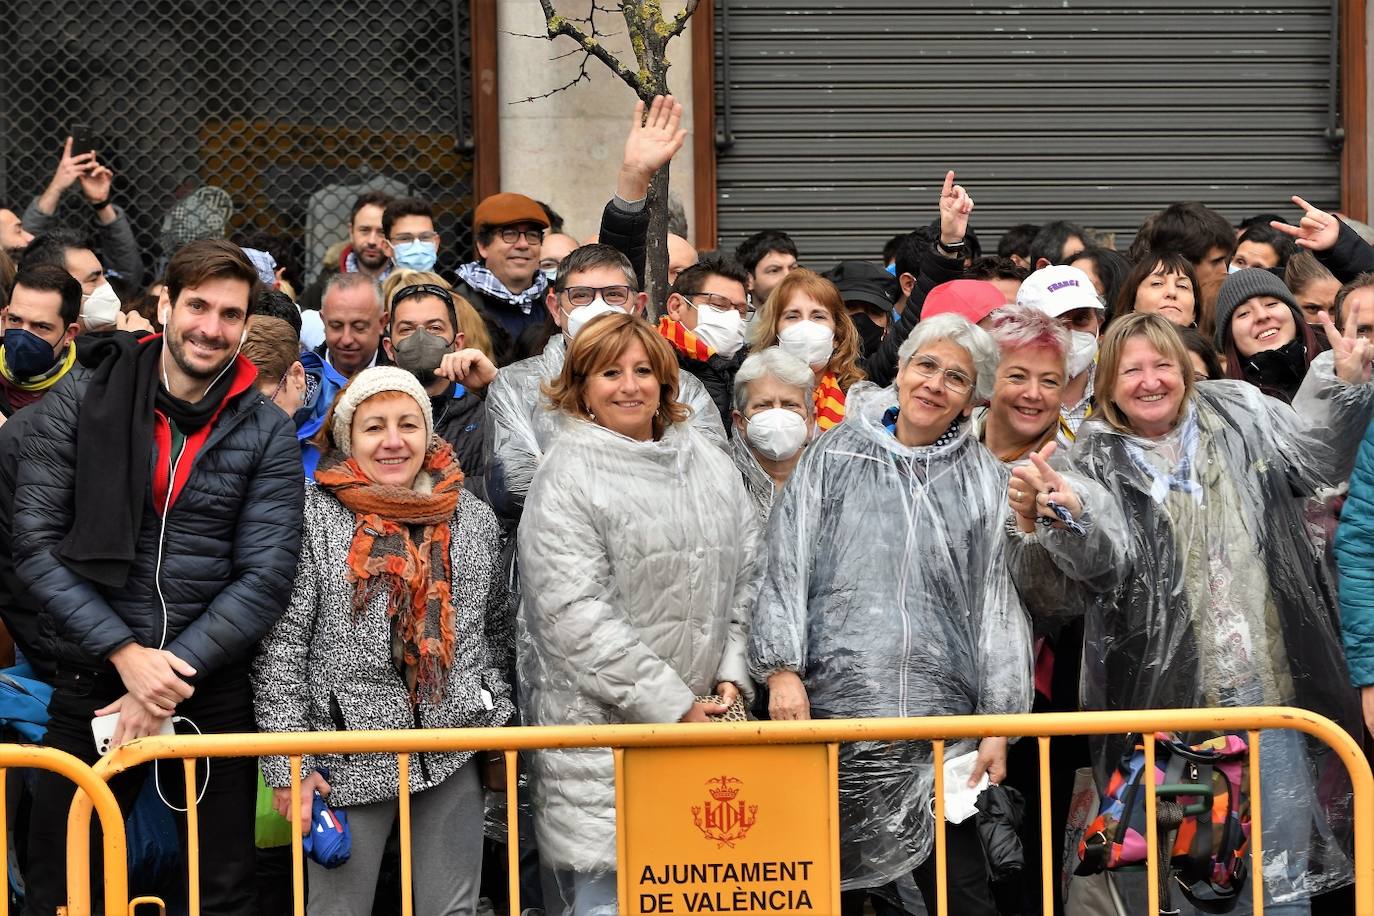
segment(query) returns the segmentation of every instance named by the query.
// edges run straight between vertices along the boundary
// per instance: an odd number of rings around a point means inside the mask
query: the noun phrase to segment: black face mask
[[[851,313],[850,317],[859,335],[863,356],[868,357],[875,353],[880,345],[886,333],[886,328],[880,326],[865,313]]]

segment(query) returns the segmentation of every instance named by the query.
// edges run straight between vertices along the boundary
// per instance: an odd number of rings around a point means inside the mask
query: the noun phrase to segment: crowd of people
[[[1294,198],[1299,211],[1232,222],[1200,203],[1176,203],[1145,220],[1125,254],[1095,231],[1066,221],[1014,227],[986,254],[972,229],[973,196],[947,174],[931,221],[893,239],[883,257],[818,269],[781,229],[756,233],[731,253],[672,249],[666,301],[645,296],[649,182],[682,146],[681,107],[669,97],[635,109],[615,190],[591,244],[560,234],[539,201],[507,191],[478,202],[473,217],[477,256],[450,275],[435,271],[441,240],[427,201],[364,193],[316,282],[295,288],[260,233],[186,243],[146,290],[129,281],[144,269],[108,167],[66,145],[52,183],[22,212],[0,208],[0,612],[22,662],[53,688],[44,743],[94,763],[91,720],[116,714],[112,745],[168,730],[231,733],[946,715],[1276,705],[1315,710],[1362,739],[1374,723],[1374,248],[1349,223]],[[254,797],[306,830],[316,793],[350,817],[352,856],[339,868],[308,863],[308,913],[372,914],[397,815],[401,776],[394,756],[327,754],[300,760],[302,811],[291,810],[289,758],[203,760],[196,768],[204,913],[259,913]],[[929,744],[845,744],[839,757],[844,914],[934,911],[932,751]],[[1262,734],[1263,861],[1250,868],[1271,913],[1320,913],[1353,880],[1351,783],[1333,752],[1294,731]],[[608,749],[536,751],[526,759],[531,830],[520,851],[526,913],[618,913],[614,766]],[[415,907],[420,914],[474,914],[501,893],[483,884],[485,802],[505,785],[498,754],[416,753],[409,776]],[[1033,744],[991,734],[970,744],[972,779],[1020,787],[1027,797],[1024,879],[995,881],[976,821],[947,825],[950,912],[975,915],[1039,912],[1039,769]],[[65,901],[67,780],[38,773],[23,843],[25,914],[51,916]],[[1047,804],[1058,847],[1076,769],[1087,766],[1103,792],[1139,736],[1054,740]],[[141,767],[110,783],[126,811],[150,776],[168,808],[187,797],[181,767]],[[94,238],[55,225],[57,204],[77,188],[93,209]],[[1123,879],[1121,890],[1141,912],[1145,888]],[[1072,871],[1076,852],[1053,849],[1055,871]]]

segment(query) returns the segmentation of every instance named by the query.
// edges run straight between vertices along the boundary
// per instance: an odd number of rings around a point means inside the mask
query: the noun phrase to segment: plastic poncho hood
[[[1008,472],[969,435],[967,422],[950,444],[918,448],[904,447],[883,425],[883,413],[896,403],[896,392],[864,383],[849,390],[846,420],[811,443],[774,505],[761,558],[760,590],[751,632],[751,668],[759,681],[779,670],[795,670],[804,681],[814,718],[1016,713],[1028,711],[1031,703],[1031,647],[1029,623],[1006,564]],[[876,886],[909,872],[930,854],[933,838],[929,802],[934,782],[928,743],[841,745],[840,794],[842,876],[846,888]]]

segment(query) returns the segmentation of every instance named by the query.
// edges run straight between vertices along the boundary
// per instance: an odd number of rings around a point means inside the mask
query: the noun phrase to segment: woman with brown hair
[[[571,342],[561,373],[543,387],[564,427],[541,464],[527,495],[518,539],[522,600],[518,645],[524,722],[542,725],[711,721],[752,695],[745,650],[758,522],[756,511],[729,456],[686,421],[688,411],[678,400],[678,364],[670,345],[642,318],[608,312],[588,322]],[[539,751],[532,762],[536,835],[542,861],[555,869],[565,905],[548,913],[616,914],[616,840],[614,766],[609,749]]]
[[[816,425],[824,431],[844,420],[846,393],[853,384],[867,378],[860,359],[860,340],[838,289],[828,280],[809,270],[799,268],[789,273],[768,297],[753,325],[749,341],[751,350],[755,353],[772,346],[778,346],[810,365],[815,376]]]
[[[1126,275],[1114,305],[1110,320],[1135,312],[1157,313],[1179,327],[1196,327],[1200,319],[1200,297],[1198,281],[1192,264],[1181,255],[1172,253],[1158,254],[1147,253]]]

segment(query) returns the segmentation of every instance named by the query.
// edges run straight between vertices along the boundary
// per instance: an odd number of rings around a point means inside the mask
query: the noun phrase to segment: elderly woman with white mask
[[[760,590],[749,636],[752,676],[769,687],[771,718],[787,719],[1018,713],[1031,709],[1031,625],[1007,566],[1007,546],[1014,537],[1006,499],[1009,471],[970,434],[969,416],[977,399],[989,395],[998,362],[997,347],[987,333],[958,315],[943,315],[921,322],[900,348],[896,386],[855,385],[848,394],[845,420],[807,447],[773,510],[761,562]],[[880,888],[914,879],[933,908],[932,749],[924,742],[891,744],[845,744],[840,751],[841,867],[845,890]],[[948,828],[951,912],[994,914],[981,843],[972,821]],[[973,774],[999,781],[1005,773],[1006,738],[994,737],[949,752],[977,751]]]
[[[766,525],[774,500],[796,467],[804,448],[815,432],[814,377],[810,368],[802,360],[774,346],[752,355],[743,362],[735,378],[733,419],[735,434],[732,439],[732,455],[759,513],[761,522]]]

